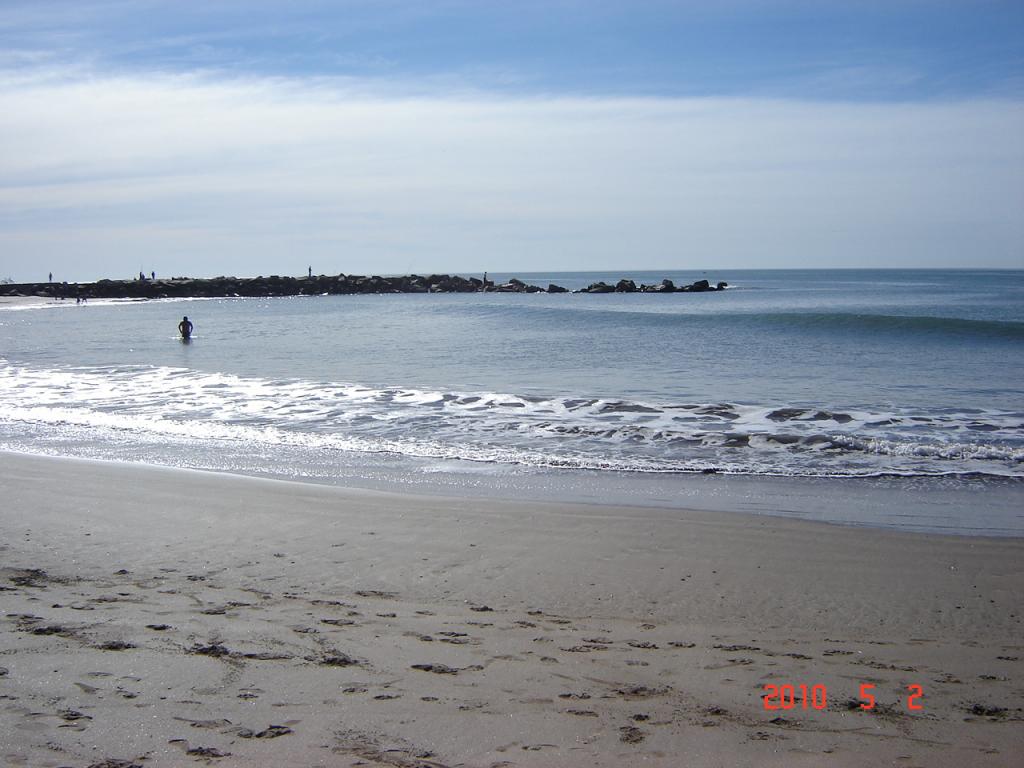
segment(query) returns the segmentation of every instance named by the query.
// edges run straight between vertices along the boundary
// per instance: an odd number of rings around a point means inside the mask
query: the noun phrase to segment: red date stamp
[[[808,686],[804,684],[764,684],[763,704],[766,711],[790,710],[797,709],[807,710],[811,709],[820,710],[826,709],[828,701],[827,686],[820,684]],[[914,683],[906,687],[908,694],[905,700],[905,705],[908,711],[919,711],[925,709],[920,701],[924,696],[923,687]],[[867,711],[874,709],[876,702],[874,692],[875,684],[861,683],[859,693],[860,709]]]

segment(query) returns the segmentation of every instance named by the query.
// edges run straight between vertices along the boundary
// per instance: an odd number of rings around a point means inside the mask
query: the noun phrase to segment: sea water
[[[414,294],[100,302],[0,312],[0,449],[171,465],[378,488],[579,501],[732,509],[924,530],[1023,535],[1024,517],[1024,271],[841,270],[674,272],[623,272],[514,274],[525,282],[579,288],[593,282],[728,281],[724,292],[660,294]],[[196,325],[191,344],[178,339],[176,325],[186,313]]]

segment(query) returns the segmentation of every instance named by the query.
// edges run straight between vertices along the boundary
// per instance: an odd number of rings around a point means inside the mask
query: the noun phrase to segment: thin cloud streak
[[[310,262],[328,271],[400,272],[433,270],[837,266],[1021,266],[1023,250],[1024,106],[1014,101],[896,104],[847,104],[775,99],[496,98],[468,92],[413,97],[398,83],[383,92],[361,80],[264,78],[227,80],[194,75],[12,80],[0,82],[0,272],[29,280],[42,260],[72,280],[137,272],[142,258],[160,273],[301,273]]]

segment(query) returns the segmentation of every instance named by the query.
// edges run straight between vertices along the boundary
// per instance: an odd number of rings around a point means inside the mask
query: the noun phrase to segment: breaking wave
[[[0,422],[9,441],[20,434],[30,437],[43,430],[69,440],[179,444],[183,466],[192,466],[202,454],[228,442],[272,458],[275,447],[296,447],[315,452],[321,461],[337,452],[387,453],[407,457],[588,470],[671,473],[706,472],[792,476],[850,476],[975,474],[1024,477],[1024,412],[977,409],[916,410],[805,404],[669,403],[577,396],[542,397],[498,392],[452,392],[294,379],[271,379],[152,366],[32,368],[0,362]]]

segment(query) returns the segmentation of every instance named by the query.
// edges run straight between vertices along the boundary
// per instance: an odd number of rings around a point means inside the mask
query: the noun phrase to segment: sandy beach
[[[1024,747],[1024,540],[919,535],[738,514],[415,497],[205,473],[0,453],[0,762],[12,766],[568,766],[1015,765]],[[793,708],[765,710],[765,685],[794,685]],[[862,710],[861,686],[876,699],[874,709]]]

